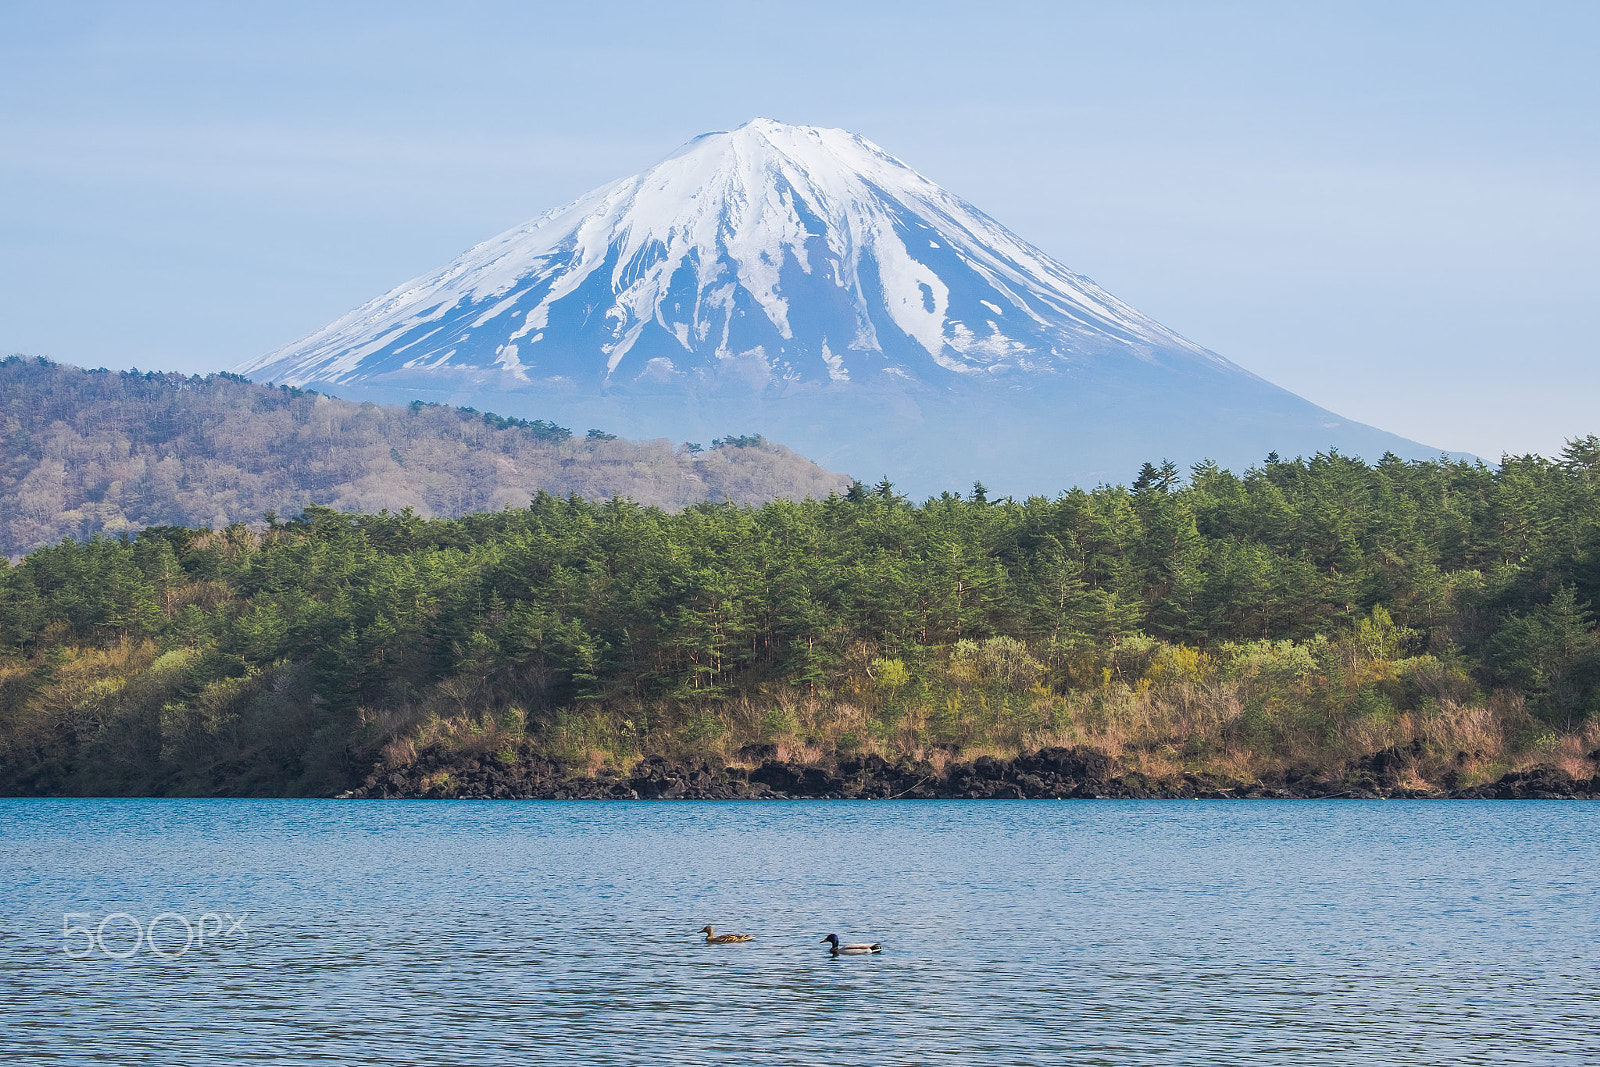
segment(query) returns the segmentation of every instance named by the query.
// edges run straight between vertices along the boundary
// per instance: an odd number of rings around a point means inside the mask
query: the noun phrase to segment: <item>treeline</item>
[[[616,495],[673,510],[704,499],[747,503],[825,495],[849,482],[782,447],[753,436],[726,438],[710,450],[665,442],[629,442],[595,428],[582,437],[556,424],[419,402],[403,408],[349,402],[293,388],[257,385],[232,374],[187,377],[180,374],[92,371],[12,355],[0,361],[0,555],[15,557],[41,545],[162,525],[225,527],[234,522],[258,523],[265,512],[294,515],[310,504],[363,512],[409,508],[424,516],[450,516],[526,503],[538,489],[599,499]]]
[[[1234,774],[1343,773],[1380,748],[1410,753],[1419,781],[1473,780],[1533,761],[1566,762],[1577,776],[1600,743],[1600,641],[1592,609],[1600,578],[1600,438],[1574,441],[1559,458],[1509,457],[1498,468],[1460,462],[1364,462],[1337,455],[1268,463],[1244,473],[1147,465],[1132,484],[1020,501],[948,493],[914,506],[885,482],[818,499],[751,506],[696,504],[679,511],[539,493],[530,506],[429,521],[410,512],[356,515],[319,507],[263,530],[164,527],[38,549],[0,579],[0,787],[16,792],[339,792],[382,758],[399,762],[431,744],[514,750],[529,739],[570,760],[620,764],[654,752],[711,752],[734,761],[756,743],[812,759],[868,750],[927,758],[1085,742],[1150,773],[1224,767]]]

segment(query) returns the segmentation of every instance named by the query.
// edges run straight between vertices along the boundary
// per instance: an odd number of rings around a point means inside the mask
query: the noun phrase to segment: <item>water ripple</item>
[[[930,1064],[1033,1063],[1134,1064],[1589,1064],[1600,1003],[1587,950],[1600,934],[1592,877],[1600,865],[1596,807],[1579,804],[1158,804],[349,804],[306,802],[0,801],[0,882],[6,909],[0,980],[0,1044],[25,1064],[637,1064]],[[242,929],[166,960],[143,947],[125,960],[65,956],[63,914],[92,925],[110,913],[245,916]],[[884,955],[832,960],[818,941],[825,933],[884,941]],[[750,945],[704,946],[692,932],[706,923],[758,935]],[[133,931],[119,920],[105,928],[110,949],[126,950]],[[182,927],[166,920],[167,952],[182,942]]]

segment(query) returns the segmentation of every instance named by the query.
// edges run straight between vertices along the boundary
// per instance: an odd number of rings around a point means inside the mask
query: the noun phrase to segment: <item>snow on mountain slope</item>
[[[1423,447],[1340,419],[1250,374],[1128,306],[858,135],[758,118],[734,131],[703,134],[658,164],[482,243],[433,274],[410,281],[301,340],[234,369],[258,380],[334,387],[340,395],[470,402],[505,413],[589,422],[629,436],[765,432],[826,463],[868,475],[897,470],[919,491],[977,475],[992,485],[1050,492],[1074,481],[1127,478],[1123,464],[1167,455],[1249,463],[1273,449],[1289,454],[1339,445],[1349,451],[1429,454]]]
[[[732,132],[702,135],[661,163],[480,244],[437,272],[402,285],[305,339],[243,365],[239,371],[288,383],[347,382],[398,371],[495,368],[522,379],[565,377],[613,384],[692,373],[741,356],[763,361],[776,381],[833,380],[884,372],[915,378],[1059,369],[1075,358],[1115,348],[1143,354],[1157,349],[1223,363],[1061,265],[869,142],[844,131],[791,126],[759,118]]]

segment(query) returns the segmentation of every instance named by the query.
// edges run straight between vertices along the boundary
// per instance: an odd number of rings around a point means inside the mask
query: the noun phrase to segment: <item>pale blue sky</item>
[[[1434,445],[1484,454],[1558,450],[1564,437],[1600,431],[1600,128],[1600,3],[1344,3],[827,3],[393,4],[5,2],[0,20],[0,347],[92,366],[214,371],[286,342],[496,232],[650,163],[693,135],[760,116],[858,131],[1160,321],[1266,377],[1344,414]]]

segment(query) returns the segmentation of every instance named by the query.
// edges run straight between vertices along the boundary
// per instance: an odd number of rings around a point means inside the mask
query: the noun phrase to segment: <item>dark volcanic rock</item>
[[[1593,782],[1576,781],[1567,771],[1548,765],[1540,765],[1524,771],[1508,773],[1498,781],[1452,792],[1450,797],[1460,799],[1590,799],[1600,794],[1593,786]]]
[[[526,742],[515,758],[454,756],[434,747],[422,752],[410,764],[396,768],[375,767],[348,798],[662,800],[793,799],[1156,799],[1421,798],[1444,796],[1460,799],[1600,799],[1600,774],[1581,780],[1552,765],[1509,773],[1496,782],[1457,790],[1458,771],[1445,773],[1443,793],[1400,786],[1422,752],[1419,744],[1386,749],[1352,765],[1342,779],[1308,768],[1290,768],[1279,778],[1247,783],[1202,773],[1156,780],[1135,772],[1120,773],[1115,760],[1087,747],[1044,749],[1009,760],[985,756],[970,762],[952,762],[940,774],[928,763],[893,762],[875,754],[844,758],[830,767],[777,760],[773,746],[750,746],[740,752],[763,757],[756,770],[654,756],[641,761],[625,778],[611,771],[584,773],[542,756]]]

